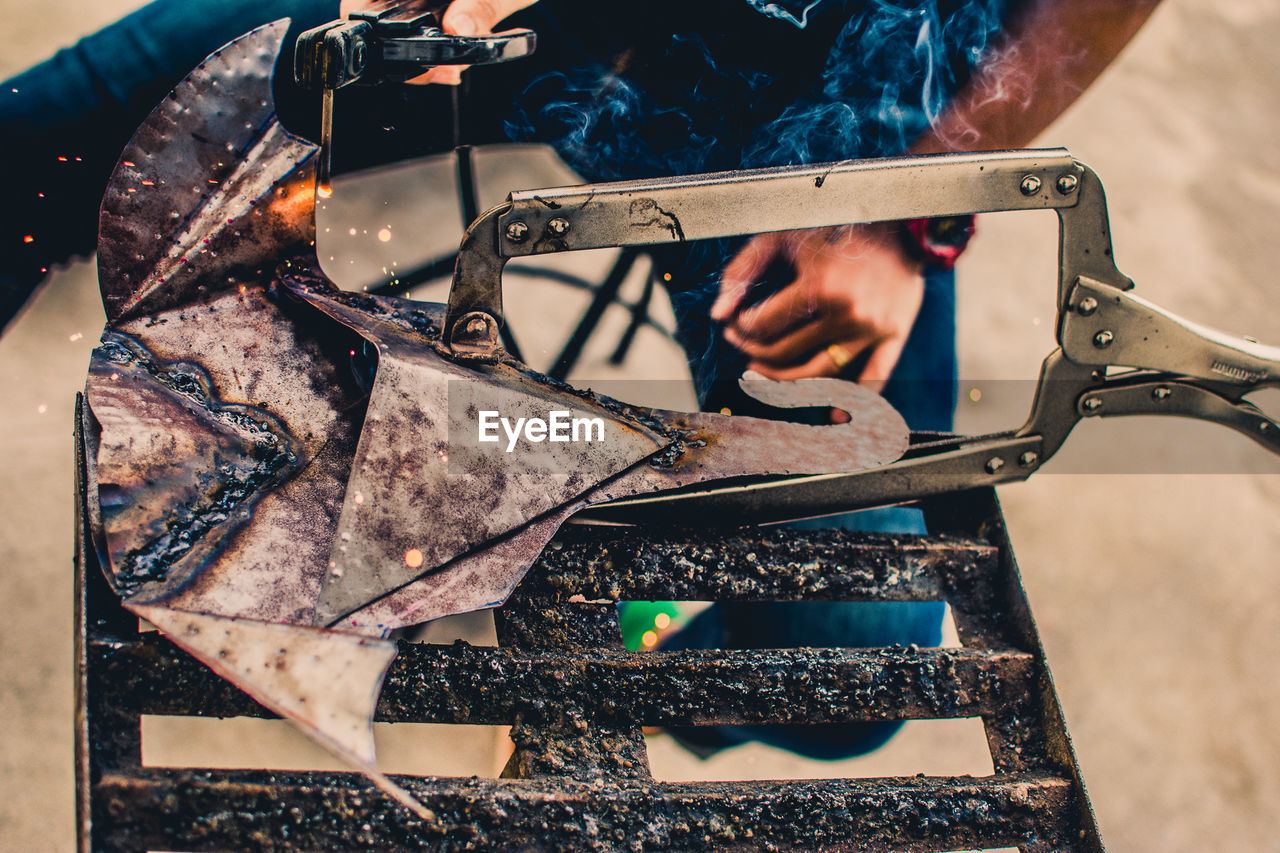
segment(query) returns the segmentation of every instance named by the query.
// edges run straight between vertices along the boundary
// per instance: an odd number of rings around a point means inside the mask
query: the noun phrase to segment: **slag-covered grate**
[[[932,536],[887,538],[841,531],[743,530],[725,533],[565,528],[496,617],[499,646],[401,644],[378,705],[378,721],[511,725],[516,749],[503,779],[396,777],[435,817],[426,821],[385,797],[360,774],[146,767],[141,759],[141,715],[271,717],[269,712],[156,633],[143,634],[107,588],[78,523],[79,660],[77,754],[80,845],[83,850],[367,849],[940,851],[1008,847],[1030,852],[1102,850],[994,494],[984,489],[925,503]],[[641,726],[800,723],[976,717],[984,721],[995,773],[991,776],[671,783],[651,779]],[[945,600],[951,607],[963,648],[798,649],[629,652],[621,644],[615,600]]]

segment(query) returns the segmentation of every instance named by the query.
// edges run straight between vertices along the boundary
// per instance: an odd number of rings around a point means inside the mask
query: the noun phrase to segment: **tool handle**
[[[405,80],[422,73],[426,69],[441,65],[486,65],[506,62],[525,57],[533,53],[536,47],[536,35],[532,30],[521,29],[485,36],[457,36],[438,31],[417,36],[388,39],[381,41],[381,51],[371,72],[381,80]]]
[[[337,89],[354,82],[405,81],[439,65],[483,65],[505,62],[531,55],[536,48],[536,35],[532,30],[522,29],[484,36],[462,36],[446,33],[441,28],[443,10],[447,4],[412,2],[382,2],[351,14],[349,19],[333,21],[302,33],[297,40],[294,58],[294,77],[301,87],[312,90]]]
[[[303,89],[315,91],[331,91],[347,85],[361,78],[368,67],[370,55],[369,40],[373,26],[366,22],[338,20],[304,32],[297,39],[294,55],[294,80]]]
[[[1280,348],[1224,333],[1187,320],[1135,294],[1118,292],[1105,284],[1081,276],[1072,289],[1059,334],[1064,352],[1076,364],[1100,367],[1119,366],[1157,370],[1216,385],[1253,389],[1280,385]]]

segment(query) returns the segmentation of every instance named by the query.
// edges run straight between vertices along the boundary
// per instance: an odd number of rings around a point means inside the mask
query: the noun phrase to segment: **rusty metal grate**
[[[923,504],[934,537],[888,537],[833,531],[762,531],[682,533],[566,527],[497,616],[499,648],[402,644],[378,705],[378,721],[511,724],[516,750],[504,779],[397,777],[437,817],[428,824],[385,798],[359,774],[143,767],[139,717],[149,715],[270,717],[270,713],[157,634],[140,634],[99,574],[83,523],[77,523],[78,646],[77,765],[80,844],[83,850],[360,849],[592,849],[941,851],[1016,846],[1029,853],[1102,850],[993,491],[982,489]],[[641,725],[728,723],[810,723],[982,716],[996,773],[988,777],[924,777],[757,782],[659,783],[650,778]],[[614,599],[757,600],[947,600],[964,648],[910,648],[628,652],[621,647]]]

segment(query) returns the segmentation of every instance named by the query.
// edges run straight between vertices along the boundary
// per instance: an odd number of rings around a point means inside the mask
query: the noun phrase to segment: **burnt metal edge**
[[[305,465],[302,444],[275,416],[263,408],[220,400],[207,371],[197,363],[185,360],[164,361],[133,336],[107,327],[91,356],[90,373],[113,366],[136,369],[180,400],[187,403],[214,427],[224,429],[241,439],[252,450],[246,457],[247,469],[238,476],[221,476],[216,487],[194,503],[170,506],[163,533],[122,555],[118,565],[112,565],[107,577],[122,598],[151,593],[163,587],[171,569],[198,545],[217,550],[242,527],[247,514],[269,490],[297,474]],[[84,407],[93,411],[87,399]]]

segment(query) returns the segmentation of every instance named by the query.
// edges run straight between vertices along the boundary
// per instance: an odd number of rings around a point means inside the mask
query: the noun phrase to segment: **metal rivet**
[[[985,466],[986,470],[989,474],[995,474],[1001,470],[1004,466],[1004,460],[999,457],[993,457],[987,461]]]
[[[1108,348],[1114,342],[1114,336],[1112,332],[1104,329],[1096,334],[1093,339],[1094,346],[1100,349]]]
[[[483,312],[473,311],[465,314],[454,323],[448,341],[450,350],[454,353],[465,356],[488,356],[501,347],[498,338],[498,323],[495,318]]]
[[[1271,423],[1267,421],[1261,421],[1258,426],[1259,432],[1262,433],[1269,433],[1271,430]]]
[[[1162,386],[1153,389],[1152,396],[1157,401],[1163,401],[1172,395],[1172,389]]]
[[[1057,179],[1057,188],[1060,193],[1066,195],[1075,191],[1078,186],[1078,178],[1073,174],[1064,174]]]
[[[554,218],[547,223],[547,228],[550,233],[556,236],[564,236],[570,229],[570,224],[566,219],[560,218]]]
[[[1040,179],[1034,175],[1026,175],[1022,180],[1020,186],[1021,191],[1024,195],[1029,196],[1036,194],[1040,190],[1042,183]]]
[[[521,243],[527,238],[529,229],[526,223],[519,220],[510,222],[506,227],[505,234],[508,240],[514,243]]]
[[[1081,316],[1090,316],[1095,313],[1098,307],[1098,303],[1096,299],[1092,297],[1085,297],[1080,302],[1076,309]]]
[[[1098,411],[1102,406],[1102,402],[1099,398],[1093,397],[1089,397],[1082,401],[1082,408],[1087,412],[1093,413]]]
[[[1033,451],[1027,451],[1019,456],[1019,463],[1026,468],[1034,465],[1038,462],[1038,454]]]

